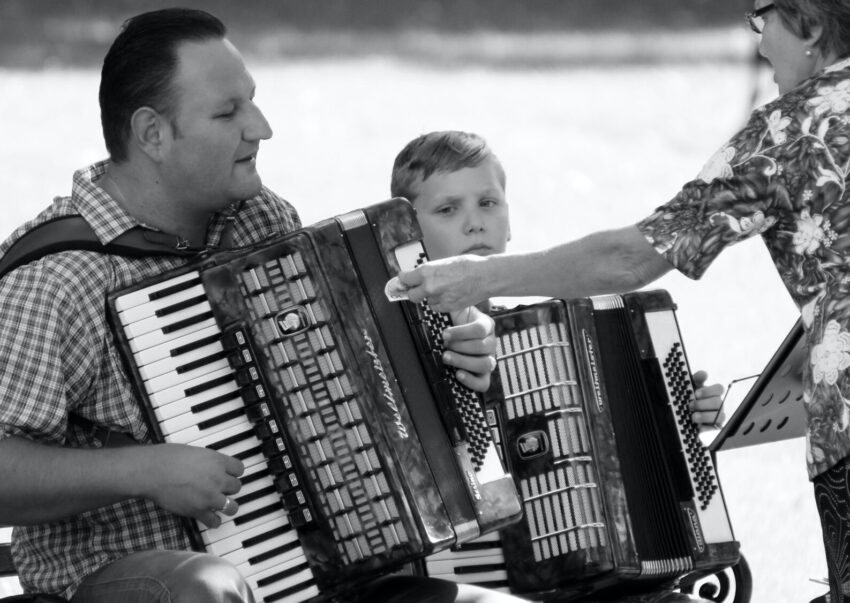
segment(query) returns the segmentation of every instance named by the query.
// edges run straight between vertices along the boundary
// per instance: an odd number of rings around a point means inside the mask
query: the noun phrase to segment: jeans
[[[77,603],[253,603],[255,600],[248,585],[231,564],[214,555],[189,551],[173,551],[153,550],[131,554],[106,566],[84,579],[71,601]]]
[[[166,551],[156,550],[131,554],[104,567],[83,580],[71,603],[200,603],[254,603],[254,598],[247,584],[231,564],[213,555],[188,551]],[[524,600],[491,590],[434,579],[414,576],[391,576],[376,581],[363,589],[354,599],[361,603],[520,603]]]

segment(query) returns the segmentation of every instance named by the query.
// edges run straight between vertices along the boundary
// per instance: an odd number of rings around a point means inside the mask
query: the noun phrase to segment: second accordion
[[[499,444],[523,500],[524,518],[496,533],[427,557],[424,570],[431,576],[510,591],[534,599],[581,600],[590,596],[643,593],[687,577],[694,580],[736,565],[739,555],[712,455],[702,443],[691,413],[694,389],[671,298],[665,290],[570,300],[550,300],[495,313],[499,380],[495,374],[487,405]]]

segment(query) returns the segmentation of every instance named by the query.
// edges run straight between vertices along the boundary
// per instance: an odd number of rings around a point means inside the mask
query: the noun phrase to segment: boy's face
[[[414,204],[429,259],[437,259],[464,254],[489,255],[504,252],[510,237],[509,214],[500,168],[494,159],[488,158],[476,167],[466,168],[453,172],[436,172],[421,183]]]

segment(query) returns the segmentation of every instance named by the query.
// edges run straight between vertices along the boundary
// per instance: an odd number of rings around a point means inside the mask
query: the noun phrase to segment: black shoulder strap
[[[16,241],[12,245],[0,259],[0,278],[18,267],[50,254],[68,250],[88,250],[130,257],[141,257],[153,255],[178,255],[190,257],[198,254],[200,250],[179,245],[178,239],[172,235],[139,226],[132,228],[107,244],[102,244],[87,221],[81,215],[69,215],[55,218],[42,223],[29,230]]]
[[[87,221],[81,215],[69,215],[52,219],[34,227],[19,238],[0,259],[0,279],[16,268],[50,254],[68,250],[88,250],[130,257],[141,257],[155,255],[178,255],[190,257],[198,254],[200,250],[179,245],[176,237],[139,226],[129,230],[107,244],[102,244]],[[105,446],[113,447],[136,443],[130,435],[106,429],[75,413],[70,413],[69,421],[90,432]]]

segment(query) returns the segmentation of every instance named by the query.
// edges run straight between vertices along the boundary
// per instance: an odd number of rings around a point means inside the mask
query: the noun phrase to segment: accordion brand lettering
[[[371,338],[365,330],[362,332],[367,351],[368,356],[372,359],[372,363],[381,382],[382,392],[388,406],[393,414],[399,437],[406,440],[409,436],[407,429],[402,420],[400,415],[399,408],[394,396],[384,369],[376,352],[374,344]]]

